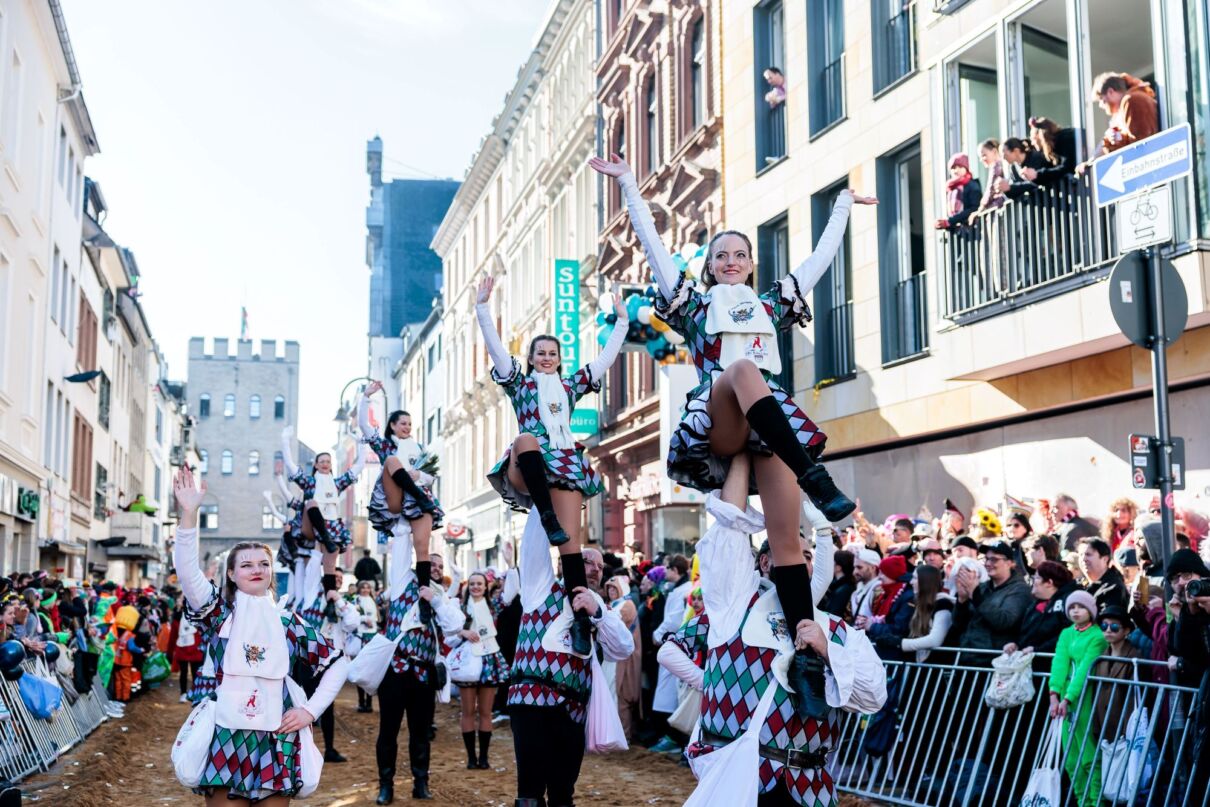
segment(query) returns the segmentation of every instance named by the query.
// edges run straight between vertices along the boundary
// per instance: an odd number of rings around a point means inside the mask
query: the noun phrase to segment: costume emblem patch
[[[755,307],[753,303],[748,302],[741,303],[731,308],[728,312],[734,323],[740,324],[748,322],[753,319]]]
[[[785,618],[781,613],[773,613],[765,616],[772,634],[777,639],[789,639],[790,637]]]
[[[240,711],[244,716],[250,719],[258,716],[263,713],[263,707],[258,698],[259,690],[253,690],[250,694],[244,705]]]
[[[758,363],[764,361],[768,355],[768,349],[764,344],[762,335],[756,335],[747,345],[745,349],[745,355],[749,358]]]
[[[252,645],[245,643],[243,646],[246,664],[255,665],[265,661],[265,648],[256,645]]]
[[[548,404],[549,411],[553,414],[559,414],[563,409],[563,405],[559,402],[552,402]]]

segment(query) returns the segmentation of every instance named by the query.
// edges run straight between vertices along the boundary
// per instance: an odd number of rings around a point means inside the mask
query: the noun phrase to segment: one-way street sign
[[[1097,205],[1103,207],[1136,192],[1190,173],[1192,166],[1192,150],[1190,125],[1185,123],[1144,139],[1099,158],[1092,165]]]

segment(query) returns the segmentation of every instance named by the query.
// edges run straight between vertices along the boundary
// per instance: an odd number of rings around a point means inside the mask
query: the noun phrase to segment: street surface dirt
[[[181,703],[175,677],[128,705],[125,719],[106,721],[96,732],[47,771],[22,782],[26,803],[70,807],[92,807],[201,804],[201,799],[175,781],[168,750],[190,707]],[[515,766],[507,721],[497,726],[491,746],[492,770],[467,770],[458,720],[457,703],[437,706],[438,735],[433,747],[430,785],[434,807],[511,807],[515,794]],[[623,753],[586,756],[576,791],[577,806],[624,807],[681,805],[695,786],[692,773],[669,758],[640,748]],[[325,765],[320,787],[310,798],[295,803],[319,807],[348,807],[373,804],[378,789],[374,749],[378,715],[356,713],[356,689],[347,686],[336,702],[336,746],[350,761]],[[411,779],[407,772],[406,722],[401,732],[399,766],[405,773],[396,777],[396,805],[421,804],[410,799]],[[841,807],[858,807],[862,801],[843,797]]]

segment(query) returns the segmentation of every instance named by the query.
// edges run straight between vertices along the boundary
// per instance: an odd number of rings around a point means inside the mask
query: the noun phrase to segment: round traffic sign
[[[1117,325],[1132,343],[1146,349],[1152,349],[1155,337],[1154,302],[1150,270],[1145,251],[1129,252],[1117,261],[1109,277],[1111,311]],[[1185,327],[1188,309],[1187,295],[1181,278],[1168,258],[1156,257],[1160,264],[1165,342],[1170,344],[1179,338]]]

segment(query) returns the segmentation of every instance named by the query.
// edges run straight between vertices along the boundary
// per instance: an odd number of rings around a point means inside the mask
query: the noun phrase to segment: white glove
[[[816,532],[832,529],[832,525],[823,513],[816,508],[809,498],[803,497],[803,510],[812,526]]]

